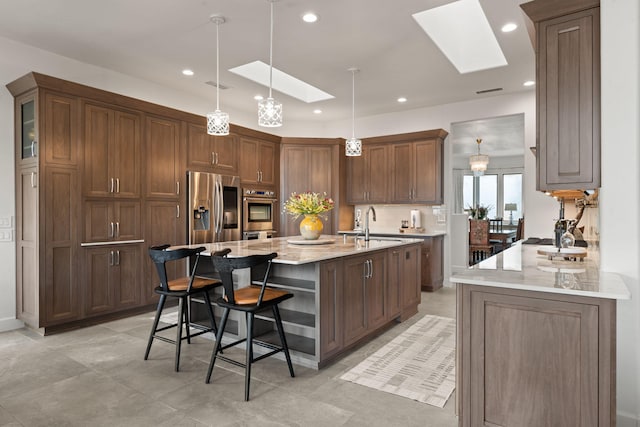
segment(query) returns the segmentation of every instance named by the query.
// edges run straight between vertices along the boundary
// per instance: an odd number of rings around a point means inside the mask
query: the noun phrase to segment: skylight
[[[461,74],[494,68],[507,65],[508,64],[478,0],[459,0],[448,4],[413,14],[415,20]]]
[[[273,67],[273,80],[272,89],[298,99],[307,103],[310,103],[334,98],[334,96],[323,91],[305,82],[283,72]],[[250,63],[229,69],[229,71],[269,88],[269,65],[259,61],[255,61]]]

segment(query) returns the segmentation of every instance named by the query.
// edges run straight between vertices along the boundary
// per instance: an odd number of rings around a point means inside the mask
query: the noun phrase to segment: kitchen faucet
[[[373,221],[376,221],[376,212],[373,206],[368,206],[370,207],[366,210],[365,217],[365,241],[369,241],[370,240],[369,229],[369,212],[371,211],[373,215]]]

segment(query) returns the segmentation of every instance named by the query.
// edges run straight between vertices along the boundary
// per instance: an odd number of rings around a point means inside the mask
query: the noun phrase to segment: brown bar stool
[[[245,401],[249,401],[251,365],[255,362],[282,351],[286,359],[291,378],[295,376],[278,307],[279,303],[293,297],[291,293],[285,291],[266,287],[273,259],[277,257],[277,252],[266,255],[257,255],[235,258],[226,258],[231,249],[226,249],[212,254],[213,265],[220,274],[225,293],[224,297],[219,298],[214,302],[224,309],[206,378],[206,383],[209,383],[216,359],[220,359],[232,364],[245,368]],[[254,313],[271,308],[281,343],[279,346],[253,338]],[[223,346],[221,342],[223,333],[231,310],[245,312],[247,334],[244,338]],[[234,290],[232,275],[233,270],[256,267],[266,265],[265,272],[260,286],[249,285]],[[223,350],[237,345],[246,342],[246,359],[245,364],[221,355]],[[253,343],[272,350],[257,357],[253,356]]]
[[[149,337],[144,359],[147,361],[154,338],[176,345],[175,366],[175,372],[179,371],[181,343],[185,338],[190,345],[191,338],[209,332],[218,333],[208,291],[223,284],[217,279],[198,277],[195,274],[201,253],[206,247],[169,249],[170,244],[149,247],[148,253],[156,267],[161,284],[153,290],[160,296],[154,321]],[[209,317],[210,327],[205,326],[195,323],[191,323],[189,305],[191,296],[203,294]],[[195,255],[195,261],[190,275],[172,280],[168,280],[166,268],[166,263],[190,258]],[[178,322],[158,329],[158,325],[167,297],[179,298]],[[177,335],[175,340],[158,335],[157,333],[177,326]],[[182,338],[183,320],[186,327],[186,336]],[[191,334],[190,328],[200,329],[197,333]]]

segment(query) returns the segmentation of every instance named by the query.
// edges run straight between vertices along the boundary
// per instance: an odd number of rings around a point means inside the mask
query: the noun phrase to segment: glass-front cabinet
[[[23,96],[21,100],[17,103],[16,120],[18,120],[18,126],[20,134],[19,138],[20,142],[19,153],[23,161],[37,157],[37,125],[36,92],[31,92]]]

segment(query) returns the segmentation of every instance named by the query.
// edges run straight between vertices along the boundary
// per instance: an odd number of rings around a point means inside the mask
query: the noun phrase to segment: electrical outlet
[[[13,216],[0,216],[0,228],[12,228],[13,226]]]
[[[13,229],[0,229],[0,242],[9,242],[13,241]]]

